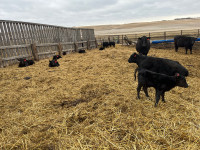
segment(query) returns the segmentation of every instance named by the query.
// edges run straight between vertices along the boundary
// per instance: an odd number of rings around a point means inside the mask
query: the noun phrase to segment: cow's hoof
[[[152,99],[150,97],[146,97],[148,98],[146,99],[151,101]]]
[[[157,107],[157,105],[159,104],[155,103],[155,107]]]

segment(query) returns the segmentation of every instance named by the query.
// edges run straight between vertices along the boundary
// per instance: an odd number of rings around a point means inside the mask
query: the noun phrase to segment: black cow
[[[58,67],[59,65],[58,61],[56,60],[58,59],[54,59],[50,61],[49,59],[49,67]]]
[[[86,53],[86,51],[82,49],[81,49],[77,52],[80,53]]]
[[[55,55],[54,54],[53,59],[56,60],[60,58],[63,58],[59,55]]]
[[[183,66],[179,63],[179,62],[168,59],[160,58],[156,57],[152,57],[139,54],[133,53],[130,57],[128,61],[130,63],[136,63],[140,69],[141,68],[151,70],[151,71],[164,74],[171,76],[175,75],[175,73],[178,73],[184,76],[188,76],[188,70]],[[135,69],[135,75],[138,69],[138,68]]]
[[[66,55],[66,52],[63,52],[63,55]]]
[[[137,42],[136,47],[137,52],[143,54],[143,55],[147,55],[150,49],[150,37],[142,36],[144,37],[138,38]]]
[[[154,87],[156,91],[155,101],[155,107],[157,106],[160,99],[160,96],[162,96],[162,101],[165,102],[164,96],[166,91],[168,91],[175,87],[176,86],[178,86],[186,88],[188,87],[188,85],[184,76],[183,76],[178,73],[175,74],[175,76],[170,76],[163,74],[157,73],[144,69],[139,69],[138,74],[138,83],[137,92],[137,96],[140,100],[140,91],[142,86],[146,96],[149,97],[147,89],[149,87]]]
[[[111,47],[111,46],[115,47],[115,42],[109,42],[109,46]]]
[[[109,46],[109,42],[103,42],[102,46],[105,48],[108,48]]]
[[[178,51],[178,47],[185,47],[186,53],[187,55],[187,50],[190,49],[190,54],[192,54],[192,46],[194,45],[195,41],[197,38],[184,36],[183,35],[179,35],[174,37],[175,51],[177,52]]]

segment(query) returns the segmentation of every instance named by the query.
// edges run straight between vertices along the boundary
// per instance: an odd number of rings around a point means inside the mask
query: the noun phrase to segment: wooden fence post
[[[166,40],[166,32],[164,32],[164,40]]]
[[[181,29],[181,34],[182,36],[182,32],[183,32]]]
[[[31,44],[32,53],[35,61],[39,61],[39,57],[36,45],[36,43],[32,43],[34,44]]]
[[[119,36],[118,34],[118,39],[117,44],[121,43],[120,42]]]
[[[90,41],[88,39],[87,44],[87,50],[90,50]]]
[[[58,43],[58,48],[60,57],[62,54],[62,47],[61,43]]]
[[[78,52],[78,44],[76,43],[74,43],[75,52]]]
[[[123,44],[124,36],[122,34],[122,46]]]
[[[95,43],[97,49],[98,46],[97,39],[95,37]]]
[[[0,66],[2,69],[3,65],[3,61],[1,57],[0,58]]]

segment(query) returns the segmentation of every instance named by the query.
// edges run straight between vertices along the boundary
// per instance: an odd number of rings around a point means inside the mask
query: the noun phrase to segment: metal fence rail
[[[96,37],[98,44],[100,44],[105,41],[115,41],[116,43],[125,45],[127,44],[124,40],[125,36],[126,37],[130,40],[134,42],[136,42],[138,38],[144,36],[151,37],[151,40],[166,40],[173,39],[175,35],[185,35],[195,37],[200,37],[200,29],[194,29],[192,30],[186,30],[172,31],[158,32],[154,32],[133,34],[119,35],[96,35]]]

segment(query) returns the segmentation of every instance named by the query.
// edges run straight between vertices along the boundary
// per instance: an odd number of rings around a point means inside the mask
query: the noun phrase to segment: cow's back
[[[190,42],[190,37],[185,36],[181,35],[177,36],[175,36],[174,39],[175,44],[180,47],[190,46],[191,45]]]
[[[147,57],[140,65],[139,67],[144,68],[150,70],[154,72],[160,73],[172,76],[176,73],[178,72],[179,73],[184,76],[188,76],[188,70],[178,62],[176,61],[171,60],[162,58],[151,57]]]

